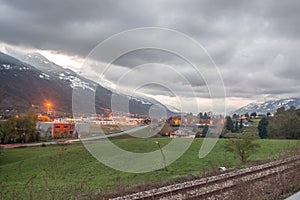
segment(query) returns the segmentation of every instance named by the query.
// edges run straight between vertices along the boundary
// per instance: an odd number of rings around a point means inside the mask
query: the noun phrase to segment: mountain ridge
[[[95,82],[79,75],[70,69],[64,68],[52,62],[40,54],[38,53],[23,54],[10,51],[11,55],[9,55],[0,52],[0,78],[1,88],[3,95],[3,100],[0,104],[0,107],[5,108],[14,108],[23,110],[31,106],[31,104],[37,104],[40,106],[44,106],[41,101],[49,100],[55,103],[58,110],[72,112],[72,91],[74,87],[89,91],[87,94],[92,96],[89,98],[95,98],[95,108],[97,113],[107,113],[107,110],[110,110],[112,93],[120,99],[129,101],[129,109],[131,113],[138,114],[147,115],[152,104],[161,104],[167,111],[169,115],[175,114],[165,106],[159,102],[146,99],[130,98],[125,95],[117,94]],[[19,79],[17,82],[15,78],[16,75]],[[10,56],[14,54],[17,58]],[[31,90],[33,85],[35,89]],[[27,69],[27,73],[23,74]],[[34,84],[30,84],[31,81]]]
[[[291,98],[285,98],[277,100],[270,100],[260,103],[251,103],[236,110],[230,113],[241,114],[249,113],[255,112],[259,114],[275,113],[276,112],[278,108],[283,107],[286,109],[288,109],[292,106],[297,107],[295,108],[300,108],[300,98],[298,97],[295,97]]]

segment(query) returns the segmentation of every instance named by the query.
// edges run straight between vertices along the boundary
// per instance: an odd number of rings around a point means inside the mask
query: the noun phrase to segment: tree
[[[249,118],[249,113],[247,111],[245,114],[246,119],[247,118]]]
[[[279,107],[281,108],[278,108],[276,113],[278,114],[282,114],[285,113],[285,108],[283,107]]]
[[[159,133],[161,134],[159,135],[165,136],[169,136],[171,132],[172,129],[169,121],[166,121],[164,124],[163,128],[161,129]]]
[[[18,135],[17,132],[16,128],[17,122],[18,121],[14,118],[10,118],[5,122],[4,129],[4,143],[11,143],[16,141]]]
[[[240,118],[239,129],[242,129],[243,127],[243,119],[241,119]]]
[[[5,143],[6,132],[7,126],[5,122],[1,122],[0,120],[0,143],[3,144]]]
[[[233,132],[234,131],[233,122],[230,116],[228,116],[227,115],[226,120],[225,128],[229,131]]]
[[[255,143],[255,139],[253,137],[245,136],[244,137],[237,139],[228,139],[223,146],[226,152],[230,152],[234,154],[237,157],[239,157],[241,162],[243,163],[247,161],[251,154],[257,151],[260,146],[259,144]]]
[[[257,115],[257,113],[255,112],[253,112],[249,115],[252,117],[256,117]]]
[[[238,120],[236,120],[235,125],[235,127],[234,132],[238,132],[239,128],[239,124]]]
[[[298,108],[296,111],[296,108],[292,106],[289,110],[285,110],[285,108],[283,107],[279,108],[275,114],[274,117],[268,118],[268,124],[267,129],[268,137],[272,138],[287,139],[299,139],[300,137],[300,114],[299,116],[300,111]]]
[[[286,114],[286,133],[285,135],[287,139],[299,139],[300,137],[300,118],[297,112],[298,112],[294,106],[291,106],[289,110],[287,110],[285,116]]]
[[[267,130],[268,123],[268,119],[267,117],[263,117],[260,121],[257,128],[258,128],[259,136],[260,138],[264,139],[268,137]]]
[[[37,114],[33,108],[30,108],[27,112],[25,116],[24,115],[25,125],[24,127],[25,131],[25,142],[33,142],[38,140],[38,135],[36,129],[36,123],[38,119]]]
[[[239,115],[235,114],[233,114],[232,117],[234,119],[238,119],[239,117]]]
[[[49,116],[38,116],[38,121],[43,122],[50,122],[51,120]]]
[[[200,119],[204,118],[203,117],[203,113],[201,112],[196,116]]]
[[[203,137],[205,137],[208,132],[209,128],[208,124],[207,126],[206,124],[203,128]]]

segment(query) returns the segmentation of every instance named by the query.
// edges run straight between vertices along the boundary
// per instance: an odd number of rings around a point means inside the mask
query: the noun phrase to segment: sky
[[[100,76],[104,69],[102,65],[108,63],[105,57],[97,55],[93,58],[100,63],[97,69],[82,64],[97,50],[99,44],[114,35],[127,30],[146,27],[157,27],[182,33],[201,45],[203,51],[191,48],[172,35],[165,37],[158,34],[151,34],[146,32],[142,35],[137,35],[107,48],[105,52],[114,53],[124,45],[129,46],[137,41],[149,40],[157,45],[165,45],[169,48],[178,47],[194,59],[200,70],[200,75],[195,72],[189,63],[173,53],[155,49],[144,49],[127,53],[111,63],[110,68],[100,77],[120,89],[139,92],[176,107],[180,104],[187,111],[198,113],[194,108],[197,101],[201,108],[212,109],[209,105],[215,99],[223,101],[223,93],[211,95],[211,89],[216,83],[225,90],[227,111],[236,109],[251,102],[260,102],[266,100],[300,96],[299,84],[300,72],[299,56],[300,48],[300,1],[295,0],[277,1],[266,0],[262,1],[258,0],[249,1],[243,0],[187,0],[183,1],[169,0],[133,1],[89,0],[85,1],[73,0],[63,0],[58,2],[45,0],[0,0],[0,44],[6,45],[25,50],[38,51],[44,55],[50,60],[66,67],[85,72],[96,72]],[[155,84],[145,84],[150,76]],[[210,77],[212,69],[216,77]],[[212,80],[211,85],[207,85],[207,80]],[[216,79],[221,76],[222,82]]]

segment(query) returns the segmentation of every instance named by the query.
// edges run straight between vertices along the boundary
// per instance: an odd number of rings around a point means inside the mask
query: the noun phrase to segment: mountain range
[[[109,89],[104,87],[100,84],[79,75],[70,69],[64,68],[52,62],[39,53],[34,53],[24,54],[10,49],[5,54],[0,51],[0,109],[14,109],[24,111],[33,105],[44,109],[46,100],[54,103],[54,110],[58,111],[72,113],[72,92],[74,87],[87,91],[86,94],[91,95],[92,98],[95,98],[95,108],[97,113],[103,114],[111,111],[111,100],[113,95],[117,97],[120,101],[129,101],[129,110],[131,114],[148,115],[150,107],[154,104],[158,105],[166,110],[168,115],[173,115],[175,112],[170,111],[166,106],[155,100],[150,98],[134,97],[135,98],[122,94],[113,92]]]
[[[238,109],[231,113],[242,114],[248,113],[250,114],[253,112],[260,114],[274,113],[276,112],[278,108],[283,107],[286,109],[288,109],[292,106],[297,107],[295,108],[300,108],[300,98],[285,98],[283,99],[266,101],[262,103],[251,103],[245,106]]]
[[[72,93],[74,87],[82,89],[88,95],[92,95],[92,98],[95,98],[95,104],[96,112],[102,114],[111,112],[112,95],[121,101],[129,101],[129,111],[133,114],[148,115],[150,107],[154,104],[164,108],[167,112],[168,117],[179,112],[175,109],[168,107],[153,99],[148,97],[134,97],[119,93],[113,92],[100,84],[79,75],[70,69],[60,66],[49,60],[39,53],[30,53],[26,54],[10,49],[6,49],[6,54],[0,52],[0,109],[14,109],[23,112],[33,105],[44,109],[46,101],[53,102],[56,111],[72,113]],[[255,112],[259,114],[275,113],[278,108],[283,107],[287,109],[293,106],[300,109],[300,98],[286,98],[277,100],[271,100],[261,103],[251,103],[230,113],[242,114]],[[122,106],[116,109],[122,110]]]

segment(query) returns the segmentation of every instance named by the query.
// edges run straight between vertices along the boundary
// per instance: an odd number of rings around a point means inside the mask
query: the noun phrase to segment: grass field
[[[61,145],[41,147],[32,147],[12,149],[3,149],[0,155],[0,199],[70,199],[78,194],[89,193],[90,191],[102,193],[118,190],[122,188],[136,184],[145,183],[154,183],[168,180],[180,177],[189,176],[201,177],[206,172],[219,166],[233,167],[240,161],[229,153],[224,153],[222,145],[225,140],[219,140],[213,151],[203,159],[198,158],[199,149],[204,139],[195,139],[190,148],[186,151],[184,155],[168,167],[168,171],[158,170],[153,172],[138,174],[126,173],[114,170],[102,164],[92,157],[82,144]],[[258,152],[251,156],[249,160],[261,160],[271,158],[276,158],[279,152],[300,146],[300,140],[257,140],[261,147]],[[149,152],[157,149],[156,139],[163,145],[167,144],[171,140],[168,138],[149,138],[145,139],[120,139],[112,141],[123,149],[134,152]]]

